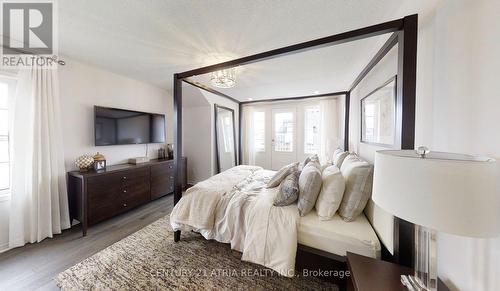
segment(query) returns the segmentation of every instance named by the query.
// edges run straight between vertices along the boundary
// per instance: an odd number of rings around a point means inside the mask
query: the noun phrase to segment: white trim
[[[0,253],[6,252],[6,251],[10,250],[9,245],[9,244],[7,241],[6,243],[0,244]]]

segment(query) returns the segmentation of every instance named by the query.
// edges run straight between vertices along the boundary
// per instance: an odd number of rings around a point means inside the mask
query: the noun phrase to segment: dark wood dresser
[[[76,219],[81,222],[83,235],[86,235],[88,227],[94,224],[173,192],[174,186],[174,160],[151,160],[150,162],[136,165],[127,164],[108,166],[106,170],[97,172],[93,171],[84,172],[76,171],[68,172],[68,192],[71,220]],[[184,190],[187,185],[187,159],[182,157],[182,174],[181,180]]]

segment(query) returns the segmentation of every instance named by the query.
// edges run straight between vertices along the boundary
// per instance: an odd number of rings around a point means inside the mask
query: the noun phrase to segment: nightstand
[[[363,256],[347,252],[347,265],[350,272],[350,277],[347,281],[347,291],[407,291],[406,287],[401,284],[400,275],[404,275],[413,274],[413,269],[377,259]],[[440,279],[438,282],[438,291],[449,291],[449,290]]]

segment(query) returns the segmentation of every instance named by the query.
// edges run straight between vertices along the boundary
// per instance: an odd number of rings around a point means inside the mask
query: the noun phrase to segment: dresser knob
[[[127,178],[128,177],[124,176],[123,175],[122,180],[126,180]]]
[[[127,207],[127,204],[125,203],[122,205],[125,207]]]
[[[123,190],[123,193],[127,193],[127,190]]]

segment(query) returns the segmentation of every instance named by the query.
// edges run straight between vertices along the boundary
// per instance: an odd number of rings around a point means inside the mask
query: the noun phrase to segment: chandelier
[[[228,68],[230,69],[225,69],[217,71],[211,73],[211,82],[215,87],[222,88],[230,88],[234,87],[236,83],[235,78],[235,68]]]

